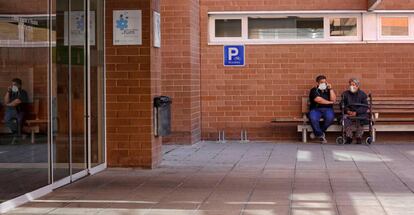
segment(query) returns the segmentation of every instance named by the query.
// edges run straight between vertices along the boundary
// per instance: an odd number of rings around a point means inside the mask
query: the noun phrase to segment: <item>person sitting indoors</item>
[[[15,134],[21,135],[21,130],[23,123],[25,113],[24,112],[24,106],[28,101],[28,95],[26,91],[22,89],[22,81],[17,78],[12,80],[11,86],[8,87],[7,91],[4,96],[3,103],[5,107],[4,118],[5,125]]]

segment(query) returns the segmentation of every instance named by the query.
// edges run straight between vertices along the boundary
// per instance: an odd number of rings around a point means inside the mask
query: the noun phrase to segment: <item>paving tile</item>
[[[338,206],[338,209],[341,215],[374,215],[372,214],[379,215],[385,215],[387,214],[382,207],[378,206]]]
[[[288,215],[290,210],[289,206],[285,206],[267,205],[248,205],[243,211],[243,215]]]
[[[193,215],[239,215],[241,214],[241,210],[199,210],[195,212],[194,211]]]
[[[145,215],[149,213],[150,209],[132,209],[126,208],[128,209],[103,209],[96,214],[97,215]]]

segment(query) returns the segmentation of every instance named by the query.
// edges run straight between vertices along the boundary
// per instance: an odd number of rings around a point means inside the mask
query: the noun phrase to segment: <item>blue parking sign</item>
[[[242,45],[231,45],[227,46],[224,46],[224,66],[245,66],[245,47]]]

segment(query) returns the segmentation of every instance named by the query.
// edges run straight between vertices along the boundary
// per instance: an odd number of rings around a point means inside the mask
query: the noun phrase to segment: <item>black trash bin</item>
[[[160,96],[154,98],[154,135],[157,136],[168,136],[171,132],[171,108],[172,100],[170,97],[166,96]]]

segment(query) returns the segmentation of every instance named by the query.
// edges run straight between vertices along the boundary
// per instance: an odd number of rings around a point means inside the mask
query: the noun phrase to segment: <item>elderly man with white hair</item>
[[[354,77],[349,80],[349,89],[342,94],[342,102],[345,109],[344,110],[345,115],[344,120],[346,135],[346,139],[345,144],[351,144],[353,140],[353,134],[355,131],[356,143],[361,145],[364,131],[363,126],[369,123],[368,118],[369,117],[368,112],[368,98],[367,94],[360,89],[360,81]],[[357,119],[352,119],[352,117],[357,117]]]

